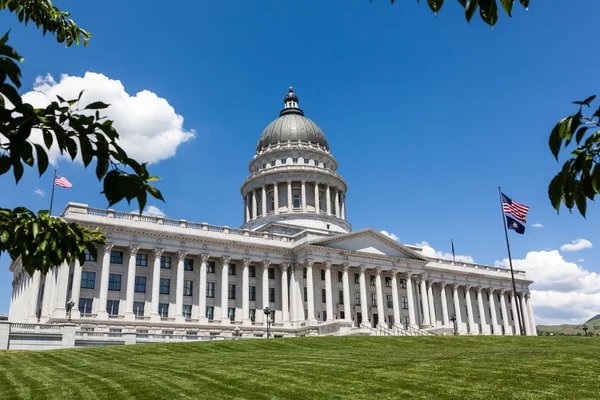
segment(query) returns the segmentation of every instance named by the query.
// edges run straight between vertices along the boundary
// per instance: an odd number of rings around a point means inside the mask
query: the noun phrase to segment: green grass
[[[141,345],[47,351],[0,351],[0,399],[6,399],[234,399],[567,399],[598,399],[600,384],[600,340],[595,338],[573,337],[328,337],[173,344]]]

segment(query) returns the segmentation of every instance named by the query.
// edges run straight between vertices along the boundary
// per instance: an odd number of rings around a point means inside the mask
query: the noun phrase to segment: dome
[[[329,146],[324,134],[320,128],[311,120],[305,116],[302,110],[297,106],[298,99],[290,86],[288,94],[284,98],[285,108],[280,112],[280,116],[269,124],[262,133],[257,143],[256,152],[260,152],[262,149],[281,142],[293,141],[310,142],[321,146],[329,151]]]

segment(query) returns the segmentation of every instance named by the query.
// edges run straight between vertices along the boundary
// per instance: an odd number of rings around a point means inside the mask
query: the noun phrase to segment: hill
[[[588,329],[588,335],[600,335],[600,313],[590,319],[584,323],[579,325],[566,324],[558,325],[538,325],[537,330],[543,334],[564,335],[584,335],[583,325],[587,325]]]
[[[156,344],[45,351],[0,351],[0,398],[9,399],[300,399],[596,399],[600,382],[600,341],[595,338],[563,337],[336,337],[245,340],[197,343]]]

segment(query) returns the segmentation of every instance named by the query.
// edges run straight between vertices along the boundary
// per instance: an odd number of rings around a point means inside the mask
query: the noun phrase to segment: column
[[[97,313],[97,319],[108,320],[108,314],[106,310],[107,304],[108,288],[110,269],[110,262],[111,252],[114,245],[111,243],[107,243],[104,247],[104,255],[103,255],[100,285],[99,302]]]
[[[289,323],[290,319],[289,318],[288,291],[288,275],[287,271],[290,266],[290,263],[280,263],[281,271],[281,282],[282,310],[282,321],[284,325]]]
[[[256,219],[257,217],[257,202],[256,193],[254,189],[252,189],[252,219]]]
[[[242,325],[251,326],[251,321],[249,317],[249,266],[251,262],[251,258],[244,258],[242,261],[243,270],[242,271]]]
[[[49,269],[45,276],[45,283],[42,304],[42,317],[44,318],[44,322],[51,317],[51,307],[53,291],[54,282],[53,271],[55,269]],[[16,301],[16,287],[15,290],[15,296],[14,301]]]
[[[342,263],[343,271],[342,277],[343,289],[344,313],[345,320],[350,322],[351,320],[350,294],[348,273],[349,269],[349,263]]]
[[[246,222],[250,221],[251,217],[250,216],[250,203],[249,196],[245,196],[244,198],[245,206],[245,222]]]
[[[341,218],[345,220],[346,220],[345,202],[345,194],[342,194],[341,207]]]
[[[316,181],[314,184],[314,186],[315,210],[316,214],[320,214],[320,208],[319,189],[319,185]]]
[[[304,280],[303,279],[303,268],[302,263],[297,263],[295,270],[295,281],[296,289],[295,287],[296,299],[297,299],[296,304],[297,310],[296,308],[296,313],[297,319],[299,323],[303,323],[305,320],[305,313],[303,295]]]
[[[331,268],[332,264],[331,261],[325,261],[324,265],[325,269],[326,303],[326,308],[327,316],[326,321],[332,321],[333,319],[332,291],[331,282]]]
[[[72,319],[80,319],[79,303],[80,297],[81,281],[82,267],[76,258],[74,262],[73,276],[71,296],[71,299],[74,303],[73,307],[71,311],[71,315]]]
[[[317,321],[314,313],[315,309],[314,300],[313,272],[312,268],[314,263],[314,259],[306,259],[304,265],[306,269],[307,283],[307,320],[309,325],[316,325]]]
[[[516,296],[514,291],[511,291],[511,307],[513,318],[514,333],[515,335],[519,335],[521,334],[520,327],[520,320],[518,315],[518,311],[517,304],[518,299]]]
[[[297,320],[297,309],[296,302],[297,304],[296,295],[296,288],[297,288],[295,280],[295,270],[300,267],[295,263],[290,263],[290,284],[289,288],[290,306],[290,322],[295,323]],[[309,311],[310,314],[310,308]]]
[[[262,215],[264,218],[267,214],[267,202],[266,185],[263,185],[262,188],[261,199],[262,211]]]
[[[198,290],[199,304],[199,309],[198,316],[200,324],[204,324],[208,323],[206,316],[206,291],[207,281],[206,279],[207,263],[209,256],[208,252],[200,254],[201,260],[199,275],[199,286]]]
[[[465,285],[465,293],[467,309],[468,317],[468,321],[469,325],[468,330],[470,334],[476,334],[478,333],[476,329],[475,328],[474,318],[471,298],[470,293],[471,286],[469,285]]]
[[[306,211],[306,182],[307,181],[303,180],[301,182],[301,208],[303,213],[307,212]]]
[[[530,321],[532,335],[537,335],[537,328],[535,322],[532,305],[531,302],[531,296],[530,292],[527,292],[526,298],[527,302],[529,318],[529,323]]]
[[[287,205],[288,213],[291,213],[293,209],[292,198],[292,182],[293,181],[289,180],[287,182]]]
[[[486,323],[484,306],[483,301],[482,295],[483,293],[483,289],[481,286],[477,286],[477,294],[478,306],[480,321],[480,329],[482,334],[490,334],[487,323]]]
[[[455,283],[454,285],[453,283],[453,298],[455,314],[457,329],[458,333],[463,331],[462,326],[462,320],[460,304],[459,295],[458,291],[459,285]]]
[[[69,265],[64,261],[58,269],[58,275],[56,285],[56,295],[55,306],[54,310],[52,314],[52,318],[61,319],[66,319],[66,311],[67,293],[69,277]],[[26,300],[24,293],[21,294],[23,302]],[[20,318],[24,321],[24,312]],[[106,284],[108,287],[108,276],[106,280]],[[25,289],[25,286],[22,287]],[[106,308],[106,302],[105,305]]]
[[[161,318],[158,312],[159,310],[159,298],[160,276],[160,265],[161,257],[164,251],[164,248],[154,248],[153,250],[154,260],[153,264],[152,285],[151,306],[151,310],[150,321],[155,322],[160,322]]]
[[[124,319],[130,321],[135,321],[135,316],[133,312],[135,289],[136,258],[137,253],[139,249],[139,245],[129,245],[129,255],[127,275],[126,302],[126,309],[124,315]],[[74,282],[75,284],[75,277]]]
[[[397,282],[397,271],[393,269],[391,278],[392,296],[393,303],[394,321],[394,325],[398,327],[401,326],[401,321],[399,299],[398,289]]]
[[[175,323],[184,323],[185,319],[183,315],[183,306],[184,274],[184,262],[187,252],[183,250],[178,250],[177,254],[178,260],[176,275],[176,302]]]
[[[430,316],[428,310],[429,310],[427,294],[426,282],[424,276],[419,277],[420,281],[421,301],[422,305],[423,325],[424,329],[430,327]]]
[[[494,291],[493,287],[488,289],[491,314],[491,318],[492,334],[496,335],[500,335],[501,334],[497,319],[496,307],[494,295]]]
[[[340,200],[339,191],[336,187],[335,192],[335,213],[336,217],[340,218],[341,217],[340,210],[340,206],[339,202]]]
[[[503,322],[504,330],[504,335],[512,335],[512,330],[510,326],[507,311],[506,305],[505,294],[506,293],[505,289],[500,289],[500,299],[501,313]]]
[[[261,264],[263,269],[262,274],[262,301],[263,309],[269,306],[270,302],[269,301],[269,288],[268,271],[270,264],[270,260],[263,260]],[[264,316],[264,323],[266,326],[266,316]]]
[[[410,271],[406,273],[406,278],[407,296],[408,300],[409,322],[410,327],[417,327],[417,324],[415,316],[414,303],[413,287],[412,278],[412,274]]]
[[[364,265],[360,265],[360,273],[359,277],[360,289],[361,307],[362,321],[365,325],[369,326],[368,302],[367,301],[366,280],[365,276],[366,266]]]
[[[326,188],[326,212],[328,216],[331,215],[331,202],[330,187],[327,183]]]
[[[430,317],[430,323],[433,328],[437,325],[436,320],[435,307],[433,295],[433,283],[430,279],[427,282],[427,287],[428,301]]]
[[[277,182],[273,184],[274,202],[274,214],[277,215],[279,214],[279,197],[278,188],[278,184]]]
[[[38,270],[36,270],[33,275],[31,287],[29,310],[27,317],[27,322],[32,323],[37,323],[38,321],[37,312],[39,296],[40,285],[41,279],[41,272]],[[75,261],[75,269],[77,269],[79,265],[78,261]],[[73,280],[73,290],[77,286]]]
[[[525,330],[525,334],[528,336],[532,335],[531,326],[529,322],[528,308],[526,302],[526,294],[525,292],[521,292],[520,296],[521,300],[521,309],[523,316]]]
[[[376,289],[377,303],[378,321],[378,325],[385,326],[386,324],[386,320],[385,309],[383,301],[382,285],[381,278],[382,268],[376,268]]]
[[[221,270],[221,314],[220,319],[222,325],[229,325],[230,323],[228,316],[228,306],[229,302],[228,297],[228,282],[229,268],[229,264],[231,257],[224,254],[221,258],[222,269]]]
[[[444,327],[448,327],[449,325],[448,305],[447,304],[446,282],[442,282],[440,283],[441,289],[441,294],[442,316],[442,322]]]

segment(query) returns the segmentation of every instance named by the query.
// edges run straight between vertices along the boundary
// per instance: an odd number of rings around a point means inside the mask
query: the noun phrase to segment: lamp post
[[[71,322],[71,318],[72,308],[74,307],[75,303],[73,299],[71,299],[67,302],[66,307],[66,312],[68,320],[68,322]]]
[[[239,326],[236,326],[234,330],[234,335],[237,341],[238,339],[239,341],[241,334],[241,330]]]
[[[270,324],[271,320],[270,319],[271,311],[269,307],[265,307],[263,311],[266,319],[267,325],[267,338],[271,337],[270,336],[270,332],[269,327],[270,329]]]
[[[457,329],[456,319],[456,315],[454,314],[453,313],[450,317],[451,322],[452,320],[453,326],[453,334],[456,335],[458,334]]]
[[[588,336],[587,335],[588,326],[584,324],[582,328],[584,331],[584,336]]]

